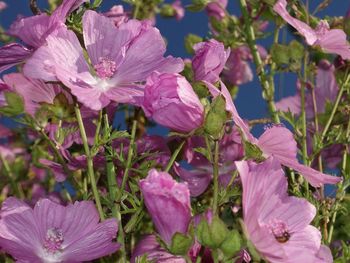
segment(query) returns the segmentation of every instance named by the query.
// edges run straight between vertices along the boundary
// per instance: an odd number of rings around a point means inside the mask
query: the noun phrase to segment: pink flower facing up
[[[226,15],[225,10],[227,6],[228,2],[228,0],[214,0],[207,5],[206,10],[207,13],[209,17],[213,17],[218,20],[222,20],[225,16]]]
[[[1,211],[0,228],[0,245],[3,250],[11,255],[19,262],[29,262],[33,263],[48,262],[80,262],[93,260],[110,254],[115,252],[120,246],[112,241],[116,236],[118,225],[115,219],[108,219],[100,223],[98,214],[93,202],[87,201],[76,202],[65,207],[55,203],[47,199],[42,199],[38,201],[33,209],[23,202],[15,198],[11,197],[4,201]]]
[[[150,214],[158,232],[163,240],[170,246],[173,235],[177,232],[185,234],[187,233],[188,227],[191,220],[190,192],[186,184],[176,182],[167,172],[159,172],[153,168],[148,174],[147,178],[140,181],[140,188],[145,200],[145,204]]]
[[[219,80],[219,76],[223,69],[228,58],[230,54],[230,49],[225,50],[224,45],[220,42],[216,41],[215,39],[211,39],[210,41],[198,43],[194,45],[195,55],[192,60],[192,65],[194,73],[194,79],[197,81],[206,81],[210,83],[214,83]]]
[[[204,108],[189,82],[182,76],[178,74],[169,74],[165,73],[161,74],[155,72],[147,79],[142,106],[145,112],[146,116],[151,118],[160,124],[175,131],[187,133],[201,126],[204,118]]]
[[[321,20],[316,28],[312,29],[309,25],[293,17],[288,13],[287,8],[287,0],[278,0],[276,4],[274,5],[273,10],[281,16],[284,20],[298,31],[305,39],[308,45],[315,46],[320,46],[325,52],[330,53],[334,53],[340,55],[344,59],[350,59],[350,46],[346,39],[346,35],[344,31],[339,29],[330,29],[328,24],[326,20]]]
[[[136,98],[143,97],[143,88],[140,82],[144,81],[153,71],[166,72],[180,72],[183,68],[183,60],[170,57],[164,58],[165,44],[158,30],[147,23],[134,20],[121,24],[119,28],[115,27],[112,20],[93,11],[85,11],[83,18],[83,33],[85,46],[92,65],[90,67],[84,57],[84,52],[76,35],[71,31],[61,27],[47,38],[47,45],[38,49],[24,67],[25,75],[35,78],[40,78],[47,81],[58,79],[66,85],[82,104],[94,110],[99,110],[107,105],[111,101],[135,104]]]
[[[321,262],[326,262],[319,259],[319,251],[325,252],[321,246],[321,235],[319,230],[309,224],[316,215],[316,208],[310,203],[304,199],[288,196],[287,191],[287,180],[278,161],[271,158],[259,164],[244,161],[236,162],[236,165],[241,177],[243,190],[243,213],[244,221],[249,239],[260,253],[267,261],[272,263],[283,262],[308,262],[312,263]]]
[[[64,0],[60,6],[50,16],[46,14],[42,14],[25,18],[19,18],[12,24],[8,32],[8,34],[18,38],[26,44],[26,46],[16,43],[11,43],[0,48],[0,72],[1,72],[13,66],[24,62],[32,55],[33,51],[43,45],[45,42],[46,37],[58,28],[63,27],[67,16],[87,0]]]

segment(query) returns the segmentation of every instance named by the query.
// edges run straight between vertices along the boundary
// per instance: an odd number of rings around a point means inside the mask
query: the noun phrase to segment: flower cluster
[[[11,258],[17,262],[129,262],[133,263],[150,262],[304,262],[311,263],[350,262],[348,213],[350,176],[350,72],[350,46],[346,38],[348,17],[322,20],[316,16],[318,9],[326,8],[327,0],[311,15],[302,1],[256,1],[240,0],[241,18],[230,13],[231,0],[194,1],[186,8],[195,12],[203,11],[208,15],[210,35],[205,38],[191,34],[184,41],[190,57],[185,59],[167,55],[166,42],[156,26],[160,16],[177,19],[176,24],[188,16],[180,0],[167,3],[158,0],[140,1],[127,1],[132,9],[118,4],[106,12],[98,11],[102,1],[75,0],[49,1],[50,9],[42,11],[35,0],[29,3],[34,16],[17,18],[7,31],[1,31],[0,64],[0,121],[11,120],[12,124],[0,124],[0,260],[6,262]],[[261,96],[269,111],[267,118],[247,120],[242,117],[234,99],[243,85],[253,81],[261,86]],[[276,75],[286,72],[297,75],[296,95],[275,100]],[[288,43],[280,43],[278,35],[281,28],[288,25],[301,36]],[[273,44],[264,47],[258,43],[261,38],[269,38],[268,23],[275,26]],[[0,1],[0,13],[13,4]]]

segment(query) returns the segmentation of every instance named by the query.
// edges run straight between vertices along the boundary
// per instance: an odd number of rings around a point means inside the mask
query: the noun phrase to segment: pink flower
[[[142,106],[147,117],[150,117],[160,124],[173,130],[186,133],[198,128],[202,124],[204,117],[204,108],[195,92],[193,90],[189,82],[182,76],[178,74],[166,74],[168,73],[160,74],[155,72],[148,78],[146,83],[143,102]]]
[[[249,47],[245,46],[241,46],[232,50],[226,64],[222,74],[224,79],[233,85],[240,85],[244,84],[253,80],[253,73],[250,67],[249,63],[253,58],[251,53]],[[258,46],[258,50],[262,59],[266,58],[267,54],[266,50],[262,46]]]
[[[23,202],[15,198],[11,197],[4,201],[1,211],[0,228],[0,247],[20,262],[80,262],[93,260],[113,253],[119,248],[119,244],[112,242],[116,235],[118,229],[118,225],[115,219],[108,219],[100,223],[98,214],[93,202],[87,201],[76,202],[65,207],[55,203],[47,199],[42,199],[38,201],[33,209]]]
[[[213,17],[218,20],[222,20],[225,16],[226,15],[225,10],[227,6],[228,2],[228,0],[214,0],[207,5],[206,10],[209,17]]]
[[[52,104],[57,94],[64,91],[62,89],[59,85],[51,84],[47,84],[40,80],[29,79],[20,73],[12,73],[4,76],[4,82],[23,98],[26,112],[34,116],[37,110],[41,107],[41,103],[45,103]]]
[[[243,216],[249,240],[253,243],[256,248],[266,260],[272,263],[277,262],[319,262],[318,254],[321,247],[321,235],[319,230],[312,226],[310,224],[316,214],[316,208],[305,199],[288,196],[287,191],[287,180],[278,161],[271,158],[259,164],[244,161],[236,162],[237,168],[241,176],[243,191]]]
[[[313,46],[320,46],[325,52],[330,53],[335,53],[339,55],[344,59],[350,59],[350,46],[346,39],[346,35],[343,30],[337,29],[330,29],[328,24],[326,20],[321,20],[316,28],[312,29],[309,25],[293,17],[288,13],[287,8],[287,0],[278,0],[276,4],[274,5],[273,10],[281,16],[284,20],[298,31],[301,35],[305,37],[307,44]]]
[[[62,4],[49,16],[46,14],[42,14],[25,18],[21,17],[14,22],[9,29],[8,34],[18,38],[26,44],[26,47],[20,44],[12,43],[4,46],[0,48],[0,72],[18,64],[22,63],[32,55],[33,51],[43,45],[45,42],[46,37],[58,28],[63,27],[67,16],[76,9],[87,0],[64,0]]]
[[[312,186],[316,187],[320,187],[324,184],[336,184],[342,180],[340,177],[327,175],[320,172],[312,168],[299,163],[297,156],[297,144],[294,138],[292,133],[287,128],[280,126],[274,126],[271,128],[269,128],[260,136],[256,145],[263,151],[264,157],[269,157],[271,156],[279,161],[283,165],[291,168],[300,173]]]
[[[154,169],[149,171],[147,178],[140,181],[140,188],[143,195],[146,207],[150,214],[158,232],[164,241],[170,246],[173,235],[177,232],[185,234],[187,233],[188,227],[191,220],[190,192],[186,184],[182,183],[177,183],[167,172],[159,172]]]
[[[148,235],[144,237],[137,243],[137,244],[133,252],[132,251],[132,256],[130,261],[131,263],[135,263],[137,258],[144,256],[142,255],[147,255],[147,260],[151,262],[166,263],[186,263],[186,260],[182,257],[173,255],[168,252],[162,247],[161,247],[156,238],[156,236],[152,235]]]
[[[99,110],[108,105],[110,101],[135,104],[138,98],[143,96],[143,88],[140,82],[144,81],[155,70],[162,72],[180,72],[183,68],[183,60],[170,57],[164,58],[165,44],[158,30],[147,23],[134,20],[130,20],[116,28],[112,20],[93,11],[89,10],[84,13],[83,20],[83,30],[84,42],[92,65],[90,67],[84,57],[84,52],[76,35],[71,31],[61,27],[47,38],[47,45],[38,49],[24,67],[25,75],[35,78],[40,78],[47,81],[59,80],[68,87],[81,103],[93,110]],[[94,72],[89,71],[92,67]]]
[[[316,101],[316,105],[317,113],[324,113],[326,104],[327,101],[331,102],[335,101],[339,88],[335,76],[335,67],[326,60],[321,60],[318,65],[317,69],[316,80],[316,84],[314,90]],[[290,110],[293,114],[299,115],[301,110],[300,85],[299,80],[297,84],[298,92],[296,95],[284,98],[276,103],[276,108],[282,111],[286,111]],[[313,118],[315,113],[314,110],[314,104],[311,92],[307,92],[305,99],[305,105],[307,118]]]
[[[108,12],[104,13],[105,16],[111,18],[114,23],[116,27],[118,27],[129,20],[129,17],[127,13],[123,11],[125,10],[124,9],[122,5],[114,5]]]
[[[183,6],[182,7],[182,3],[181,0],[175,0],[171,5],[175,12],[175,16],[176,20],[180,20],[184,17],[185,13],[185,10]]]
[[[234,122],[241,130],[245,139],[251,143],[256,145],[263,151],[263,156],[267,158],[272,156],[278,160],[283,165],[292,168],[301,174],[309,183],[315,187],[319,187],[325,184],[335,184],[343,180],[339,177],[324,174],[307,166],[300,164],[297,158],[297,145],[292,133],[287,128],[280,126],[275,126],[268,129],[257,139],[250,133],[249,128],[239,115],[230,94],[225,85],[221,82],[221,91],[217,89],[213,84],[206,83],[210,91],[214,97],[221,95],[225,97],[227,111],[231,113]]]
[[[0,12],[5,9],[7,8],[7,5],[4,1],[0,1]]]
[[[228,58],[230,53],[230,49],[225,50],[224,45],[220,42],[216,41],[215,39],[211,39],[210,41],[198,43],[194,45],[195,55],[192,60],[192,65],[194,73],[194,79],[197,81],[206,81],[210,83],[214,83],[219,80],[219,76],[223,69]]]

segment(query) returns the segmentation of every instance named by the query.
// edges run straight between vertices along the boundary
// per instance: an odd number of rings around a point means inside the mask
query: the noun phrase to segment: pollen
[[[112,77],[115,73],[117,69],[116,62],[110,59],[105,57],[101,57],[100,59],[99,57],[99,63],[93,66],[98,77],[102,79],[108,79]]]

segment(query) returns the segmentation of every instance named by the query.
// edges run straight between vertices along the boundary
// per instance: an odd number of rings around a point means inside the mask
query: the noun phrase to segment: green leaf
[[[233,230],[228,233],[227,237],[221,245],[220,248],[226,257],[230,258],[234,256],[241,248],[242,242],[241,237],[238,231],[237,230]]]

